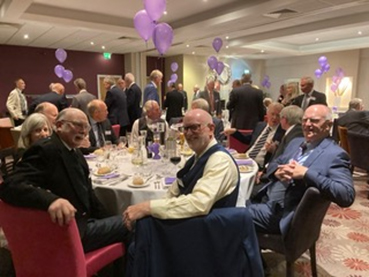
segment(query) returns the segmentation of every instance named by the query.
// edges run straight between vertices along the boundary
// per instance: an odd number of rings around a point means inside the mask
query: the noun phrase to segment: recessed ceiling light
[[[193,51],[192,54],[195,55],[195,51]]]
[[[188,48],[191,46],[188,44],[185,46]]]
[[[26,34],[22,37],[25,39],[29,39],[29,35],[27,34]]]
[[[208,0],[203,0],[203,2],[208,2]]]
[[[265,53],[265,50],[262,50],[259,52],[264,53]]]
[[[91,41],[90,44],[93,45],[94,45],[94,42]]]
[[[229,36],[224,37],[226,38],[227,41],[229,38]]]
[[[100,47],[103,49],[105,49],[105,46]]]
[[[226,45],[226,49],[230,48],[228,47],[230,46]]]
[[[319,41],[319,38],[316,38],[315,41]]]
[[[358,31],[358,35],[362,35],[362,31]]]
[[[164,11],[163,14],[166,15],[167,15],[167,11]]]

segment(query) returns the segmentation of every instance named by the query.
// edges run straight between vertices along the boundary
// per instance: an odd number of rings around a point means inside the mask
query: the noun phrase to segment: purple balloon
[[[212,70],[216,69],[218,61],[216,57],[214,56],[210,56],[207,61],[207,62],[209,66]]]
[[[337,82],[339,78],[338,76],[334,75],[332,78],[333,83],[337,83]]]
[[[332,88],[330,89],[334,92],[336,92],[336,91],[338,87],[338,85],[334,83],[333,83],[330,88]]]
[[[173,80],[169,80],[167,83],[167,86],[168,88],[171,87],[172,84],[176,82],[173,82]]]
[[[219,75],[223,72],[224,68],[224,63],[220,61],[218,62],[217,63],[216,71],[218,74]]]
[[[327,63],[322,67],[322,69],[324,72],[328,72],[330,69],[330,65],[331,64]]]
[[[269,89],[271,85],[272,84],[268,81],[267,81],[265,86]]]
[[[316,69],[315,71],[315,75],[318,79],[319,78],[321,77],[323,72],[322,71],[321,69]]]
[[[318,60],[319,63],[321,67],[324,67],[328,60],[325,56],[321,56]]]
[[[171,75],[171,79],[173,82],[174,84],[178,79],[178,75],[175,73]]]
[[[55,56],[60,63],[62,63],[66,60],[67,56],[67,54],[65,50],[60,48],[58,48],[55,53]]]
[[[161,55],[163,55],[170,47],[172,43],[173,39],[173,30],[171,26],[166,23],[160,23],[155,26],[153,34],[153,41],[156,48]]]
[[[178,70],[178,63],[174,62],[171,64],[171,69],[174,73],[175,72]]]
[[[64,70],[63,74],[63,78],[65,82],[69,83],[73,78],[73,73],[69,70]]]
[[[147,13],[146,10],[139,10],[134,17],[134,24],[135,28],[143,40],[147,42],[152,36],[153,35],[153,31],[155,27],[155,23],[153,21]]]
[[[166,0],[144,0],[144,5],[145,9],[150,17],[153,21],[157,21],[163,14],[166,10]]]
[[[223,42],[221,38],[218,37],[214,39],[212,45],[214,49],[217,53],[219,52],[223,44]]]
[[[55,74],[60,78],[64,77],[63,76],[63,75],[65,68],[61,65],[56,65],[54,69]]]

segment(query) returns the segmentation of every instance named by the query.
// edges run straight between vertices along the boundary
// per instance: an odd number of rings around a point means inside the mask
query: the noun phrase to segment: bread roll
[[[133,179],[133,184],[136,185],[143,185],[144,183],[144,181],[142,177],[140,176],[134,176]]]
[[[102,167],[100,167],[97,172],[99,174],[106,174],[111,172],[111,168],[106,166]]]
[[[93,153],[96,155],[100,155],[98,156],[103,155],[104,155],[104,150],[102,149],[96,149]]]

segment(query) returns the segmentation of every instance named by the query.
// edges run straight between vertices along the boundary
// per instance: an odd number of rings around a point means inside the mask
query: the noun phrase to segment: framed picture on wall
[[[332,86],[334,82],[333,81],[331,77],[327,77],[329,78],[326,78],[326,86],[325,93],[327,97],[327,103],[329,107],[337,107],[338,110],[347,110],[349,102],[350,102],[352,96],[353,78],[354,77],[344,77],[337,86]],[[332,88],[336,90],[333,91]]]
[[[103,82],[105,77],[112,76],[115,80],[117,82],[119,78],[122,78],[122,75],[102,75],[98,74],[97,76],[98,92],[98,99],[100,99],[104,101],[105,99],[106,94],[106,90]]]

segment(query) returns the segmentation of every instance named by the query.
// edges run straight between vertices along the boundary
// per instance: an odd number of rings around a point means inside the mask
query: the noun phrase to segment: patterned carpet
[[[354,204],[348,208],[341,208],[334,204],[331,205],[323,222],[320,238],[316,246],[318,269],[318,276],[323,277],[364,277],[369,276],[369,200],[367,199],[369,191],[369,187],[366,182],[368,178],[365,174],[354,174],[354,181],[356,193],[356,198]],[[271,276],[276,277],[285,276],[285,264],[283,256],[270,252],[262,254],[271,270]],[[311,276],[310,262],[308,252],[295,263],[295,277],[306,277]]]

